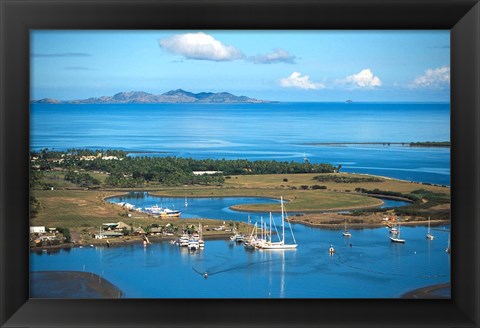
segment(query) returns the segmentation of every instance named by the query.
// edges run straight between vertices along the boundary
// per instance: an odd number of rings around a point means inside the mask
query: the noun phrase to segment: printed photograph
[[[450,168],[450,34],[448,30],[369,31],[305,30],[301,31],[239,30],[30,30],[30,298],[269,299],[451,299],[450,227],[451,223]]]

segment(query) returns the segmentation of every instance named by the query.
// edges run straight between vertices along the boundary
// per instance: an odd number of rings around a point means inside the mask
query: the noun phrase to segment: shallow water
[[[138,244],[116,247],[77,248],[52,254],[42,253],[31,253],[31,265],[36,270],[82,270],[91,271],[105,278],[121,289],[127,298],[288,298],[396,298],[408,291],[425,286],[450,281],[450,258],[446,251],[448,232],[435,232],[436,240],[426,241],[424,227],[402,229],[402,237],[408,241],[404,244],[393,244],[388,238],[388,232],[385,228],[352,230],[353,238],[345,239],[340,232],[309,228],[297,224],[292,226],[299,245],[298,250],[246,251],[242,245],[222,240],[207,240],[204,250],[195,252],[164,242],[154,243],[146,247]],[[327,250],[332,243],[337,252],[331,257]],[[208,279],[203,279],[202,272],[208,272]]]
[[[384,228],[351,230],[352,238],[343,238],[341,231],[314,228],[298,224],[291,224],[292,230],[299,247],[295,250],[275,250],[249,251],[244,249],[243,245],[223,240],[207,240],[204,251],[191,252],[184,248],[172,245],[167,241],[154,243],[145,247],[141,243],[116,247],[86,247],[51,253],[31,253],[31,270],[80,270],[91,271],[105,278],[120,288],[130,298],[330,298],[396,298],[411,290],[428,285],[450,282],[450,255],[445,252],[448,241],[448,226],[432,230],[436,237],[433,241],[425,240],[426,227],[402,227],[402,237],[408,241],[404,244],[393,244],[388,237],[388,230]],[[203,217],[204,211],[219,219],[247,221],[248,213],[240,213],[229,210],[228,206],[239,203],[278,202],[277,200],[258,198],[188,198],[188,208],[182,209],[192,217]],[[136,197],[109,199],[113,202],[124,201],[144,207],[159,203],[161,199],[148,195],[135,193]],[[260,216],[267,218],[267,213],[250,213],[251,223],[258,222]],[[161,202],[165,206],[179,198],[162,198]],[[286,229],[286,242],[293,242],[288,225]],[[331,244],[337,252],[332,256],[327,252]],[[274,213],[277,228],[281,225],[279,215]],[[204,279],[203,272],[208,272],[208,279]],[[160,224],[169,220],[159,220]]]

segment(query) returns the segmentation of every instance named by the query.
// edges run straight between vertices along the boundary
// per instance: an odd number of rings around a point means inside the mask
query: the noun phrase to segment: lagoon
[[[259,197],[203,197],[195,198],[164,197],[154,196],[146,192],[130,192],[123,196],[111,197],[106,200],[112,203],[117,203],[126,202],[135,206],[135,208],[140,208],[144,209],[156,205],[167,208],[181,210],[181,218],[208,218],[222,220],[227,220],[248,222],[249,215],[252,222],[259,221],[261,217],[266,218],[270,217],[268,213],[257,213],[238,212],[230,209],[231,206],[242,204],[255,204],[276,203],[281,204],[279,199]],[[379,198],[385,203],[379,208],[388,208],[408,205],[410,203],[403,201]],[[187,199],[188,206],[184,206]],[[297,213],[290,213],[291,216]],[[278,208],[280,211],[280,204]]]

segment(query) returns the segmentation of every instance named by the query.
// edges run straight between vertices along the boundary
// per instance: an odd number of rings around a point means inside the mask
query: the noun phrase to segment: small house
[[[40,233],[42,234],[46,232],[45,226],[30,226],[30,233]]]

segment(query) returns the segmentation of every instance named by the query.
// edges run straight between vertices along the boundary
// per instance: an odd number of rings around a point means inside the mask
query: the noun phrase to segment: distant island
[[[337,146],[360,145],[374,145],[391,146],[391,145],[415,147],[447,147],[447,148],[451,146],[450,141],[443,141],[439,142],[435,141],[427,141],[425,142],[325,142],[305,143],[301,143],[301,145],[318,146]]]
[[[220,103],[273,103],[273,101],[262,100],[251,98],[244,96],[237,96],[227,92],[221,92],[217,93],[207,92],[193,93],[180,89],[169,91],[160,95],[156,95],[141,91],[121,92],[112,96],[92,97],[87,99],[63,101],[52,98],[45,98],[38,100],[31,101],[31,103],[60,104],[107,104],[140,103],[144,104],[165,103]]]

